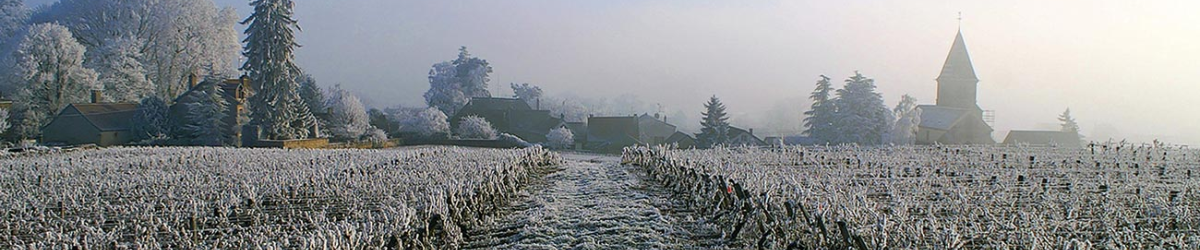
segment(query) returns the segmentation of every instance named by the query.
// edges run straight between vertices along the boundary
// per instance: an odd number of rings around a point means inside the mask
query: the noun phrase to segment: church
[[[936,105],[922,105],[918,106],[921,112],[916,141],[918,144],[996,144],[991,135],[993,129],[984,119],[984,111],[977,105],[977,92],[979,80],[976,75],[962,35],[961,29],[957,34],[940,74],[936,80],[937,84],[937,96]]]

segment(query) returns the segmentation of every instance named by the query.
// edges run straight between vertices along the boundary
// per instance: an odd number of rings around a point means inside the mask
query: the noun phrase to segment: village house
[[[765,141],[758,137],[754,135],[752,128],[748,130],[730,126],[728,129],[728,141],[724,144],[728,146],[761,147],[769,145]]]
[[[242,137],[243,125],[247,124],[249,112],[247,106],[249,97],[252,93],[249,78],[244,76],[236,79],[207,79],[201,82],[194,74],[189,77],[190,88],[171,102],[169,112],[172,122],[171,127],[179,127],[183,117],[188,113],[188,104],[198,102],[191,93],[201,91],[216,83],[221,90],[226,103],[226,114],[222,131],[232,140],[227,143],[236,146],[242,146]]]
[[[42,143],[49,145],[79,145],[92,144],[100,146],[109,146],[127,144],[134,138],[131,129],[132,120],[138,109],[138,103],[103,103],[101,90],[92,90],[91,103],[76,103],[70,104],[65,108],[46,125],[42,129]]]
[[[673,146],[678,149],[694,149],[696,146],[696,142],[694,137],[686,133],[680,132],[677,131],[666,139],[665,144],[669,144]]]
[[[457,128],[460,121],[469,116],[479,116],[488,121],[498,132],[514,135],[526,141],[535,143],[546,142],[546,136],[550,130],[567,126],[561,115],[557,117],[553,116],[548,110],[539,110],[532,108],[524,101],[519,99],[486,97],[487,98],[473,98],[449,120],[452,128]]]

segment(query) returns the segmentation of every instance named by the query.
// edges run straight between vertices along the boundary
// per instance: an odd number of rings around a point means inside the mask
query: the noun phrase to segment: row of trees
[[[16,125],[13,134],[18,138],[35,138],[40,136],[40,129],[57,112],[71,103],[86,102],[91,90],[102,90],[104,100],[114,102],[141,102],[134,133],[143,139],[177,139],[200,145],[224,145],[233,142],[226,136],[236,131],[224,131],[227,106],[219,85],[210,84],[183,97],[194,101],[186,104],[184,116],[168,118],[166,100],[173,100],[190,87],[189,75],[207,75],[213,78],[226,78],[241,70],[248,76],[255,92],[249,99],[250,125],[260,128],[261,139],[299,139],[317,136],[317,124],[324,124],[328,133],[338,139],[355,140],[386,138],[380,130],[363,124],[367,115],[358,99],[338,86],[329,89],[328,99],[312,77],[304,74],[294,61],[295,33],[299,28],[293,16],[294,1],[290,0],[256,0],[249,4],[255,9],[252,15],[240,22],[247,26],[244,47],[239,44],[237,31],[238,17],[232,8],[218,8],[211,0],[64,0],[33,12],[19,0],[0,0],[0,66],[0,74],[15,76],[1,78],[0,89],[14,99],[14,113],[7,120]],[[328,119],[316,119],[313,110],[329,110]],[[239,49],[246,62],[238,67]]]
[[[874,145],[889,143],[896,144],[910,144],[914,143],[917,126],[920,122],[920,112],[916,105],[916,99],[906,94],[894,109],[890,110],[885,106],[881,95],[875,91],[876,86],[873,80],[856,71],[855,74],[844,81],[846,85],[841,89],[834,89],[829,77],[822,75],[810,97],[813,102],[809,111],[805,112],[804,125],[806,129],[805,134],[819,141],[837,144],[851,144]]]

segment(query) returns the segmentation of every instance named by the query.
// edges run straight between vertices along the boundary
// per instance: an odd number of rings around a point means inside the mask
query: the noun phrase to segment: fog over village
[[[951,1],[517,0],[509,1],[277,0],[0,0],[0,249],[1032,249],[1200,249],[1200,62],[1200,0]]]
[[[1002,141],[1008,130],[1041,130],[1058,128],[1057,115],[1070,107],[1086,139],[1102,141],[1110,138],[1144,142],[1156,139],[1179,144],[1200,145],[1200,86],[1196,60],[1200,55],[1200,18],[1192,13],[1200,4],[1194,1],[1080,1],[853,1],[849,2],[785,1],[397,1],[374,0],[304,1],[295,13],[303,32],[296,34],[302,47],[296,50],[298,64],[323,84],[341,84],[371,107],[421,106],[431,65],[454,57],[459,46],[467,46],[473,55],[489,61],[494,69],[489,87],[494,96],[510,96],[509,83],[528,83],[539,86],[550,96],[613,100],[637,98],[607,115],[654,113],[660,103],[666,116],[685,115],[688,121],[697,120],[707,97],[716,94],[728,105],[733,124],[756,129],[768,137],[800,132],[799,109],[807,109],[807,98],[820,74],[828,75],[838,84],[857,70],[874,80],[888,107],[894,106],[905,93],[928,105],[936,101],[936,79],[958,26],[957,15],[962,12],[962,28],[979,80],[979,107],[996,112],[993,137]],[[242,0],[215,0],[218,5],[236,8],[241,17],[252,11]],[[675,122],[682,129],[698,132],[697,122]],[[53,1],[29,0],[31,6]]]

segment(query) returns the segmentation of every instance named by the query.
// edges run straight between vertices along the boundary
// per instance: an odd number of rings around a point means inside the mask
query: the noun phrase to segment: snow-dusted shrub
[[[356,140],[366,134],[371,128],[367,111],[364,107],[359,98],[348,91],[340,87],[340,85],[336,85],[328,89],[328,98],[326,101],[325,106],[329,108],[331,112],[328,116],[329,123],[327,128],[333,138],[339,140]]]
[[[419,136],[430,138],[444,138],[449,135],[450,126],[446,115],[436,108],[432,107],[423,110],[405,119],[402,124],[404,130],[416,132]]]
[[[549,147],[556,149],[570,149],[574,144],[574,136],[572,132],[568,129],[564,127],[560,127],[550,131],[547,135],[547,142]]]
[[[386,133],[382,130],[377,128],[372,128],[359,139],[363,141],[369,142],[377,146],[382,145],[388,141],[388,137]]]
[[[456,131],[459,137],[466,139],[484,139],[488,140],[496,138],[497,132],[487,120],[481,117],[472,115],[464,118],[460,121]]]

